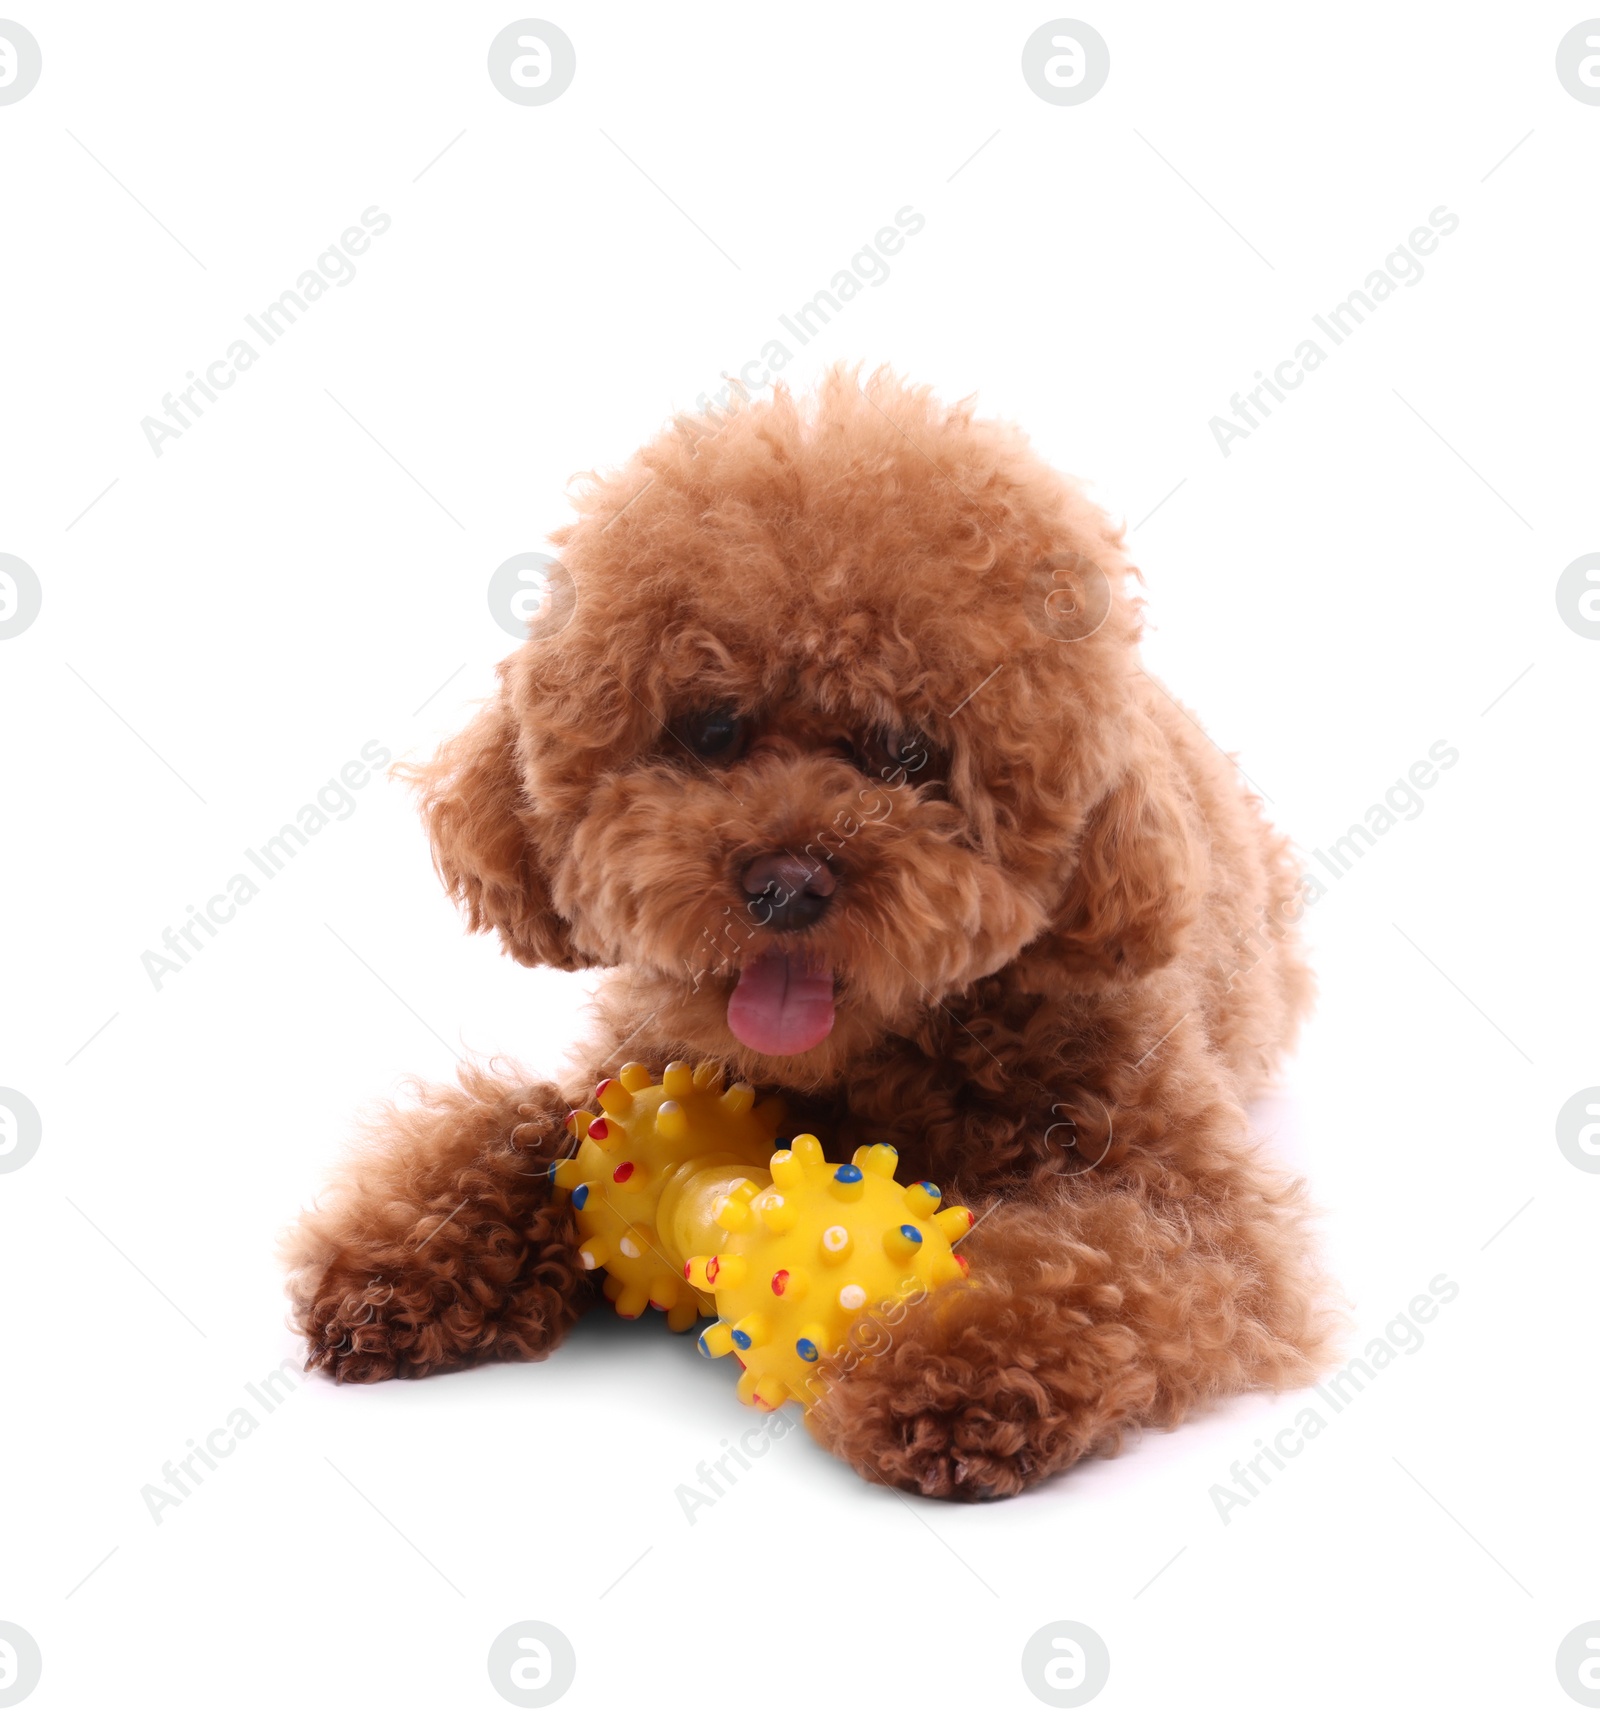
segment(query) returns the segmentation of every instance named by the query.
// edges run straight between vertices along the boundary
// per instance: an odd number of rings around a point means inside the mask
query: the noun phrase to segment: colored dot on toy
[[[586,1206],[589,1195],[589,1188],[587,1184],[582,1184],[572,1192],[572,1201],[575,1208],[580,1211]]]
[[[741,1350],[749,1350],[767,1343],[770,1334],[768,1324],[758,1312],[732,1325],[731,1336],[736,1347]]]
[[[789,1282],[790,1274],[787,1269],[779,1269],[773,1276],[771,1280],[771,1287],[775,1295],[783,1296]]]
[[[707,1328],[698,1338],[698,1347],[702,1354],[711,1359],[716,1359],[729,1353],[733,1348],[731,1329],[726,1322],[718,1322]]]
[[[841,1288],[838,1298],[839,1305],[848,1310],[857,1310],[865,1305],[867,1294],[863,1286],[852,1284]]]
[[[720,1269],[720,1261],[718,1256],[712,1256],[707,1260],[705,1276],[708,1283],[714,1284],[718,1277]]]
[[[796,1221],[795,1209],[789,1205],[781,1194],[768,1194],[757,1202],[755,1209],[761,1223],[770,1234],[780,1235],[786,1233]]]
[[[914,1216],[920,1219],[930,1218],[939,1206],[941,1195],[939,1188],[932,1183],[923,1182],[907,1186],[905,1192],[905,1204]]]
[[[617,1165],[613,1173],[613,1181],[619,1185],[627,1183],[634,1174],[634,1165],[630,1160]]]
[[[780,1189],[792,1192],[804,1186],[806,1181],[805,1166],[795,1152],[791,1149],[774,1152],[769,1162],[769,1170],[775,1184]]]
[[[894,1148],[883,1142],[868,1146],[858,1147],[852,1159],[852,1165],[876,1176],[890,1178],[894,1176],[898,1163],[898,1155]]]
[[[609,1128],[605,1118],[598,1118],[590,1124],[588,1135],[592,1140],[601,1141],[607,1138],[609,1134]]]
[[[861,1169],[853,1165],[842,1165],[835,1171],[835,1181],[842,1184],[849,1185],[861,1182],[863,1173]]]
[[[832,1225],[823,1230],[821,1238],[821,1253],[824,1260],[835,1263],[844,1259],[851,1252],[851,1242],[848,1230],[843,1225]]]
[[[910,1260],[921,1247],[923,1241],[922,1232],[912,1225],[892,1226],[885,1232],[882,1245],[885,1252],[892,1260],[903,1262]]]
[[[632,1094],[616,1079],[607,1079],[601,1083],[597,1091],[597,1098],[603,1109],[620,1119],[632,1110]]]
[[[808,1362],[814,1362],[818,1360],[819,1352],[816,1345],[808,1338],[803,1337],[797,1340],[796,1347],[797,1352],[801,1359]]]
[[[967,1208],[955,1205],[935,1215],[933,1221],[952,1246],[971,1228],[974,1222],[974,1214]]]

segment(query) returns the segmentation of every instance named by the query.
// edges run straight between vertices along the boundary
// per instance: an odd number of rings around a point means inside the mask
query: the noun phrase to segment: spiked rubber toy
[[[885,1303],[916,1297],[966,1273],[966,1262],[952,1248],[972,1225],[966,1207],[942,1207],[939,1189],[927,1182],[903,1186],[894,1179],[898,1156],[890,1145],[861,1146],[848,1165],[830,1164],[815,1136],[803,1133],[780,1145],[773,1138],[784,1113],[777,1099],[759,1103],[743,1082],[724,1090],[716,1066],[672,1063],[658,1082],[642,1064],[631,1064],[597,1089],[602,1115],[574,1111],[567,1123],[580,1142],[576,1155],[552,1166],[552,1178],[573,1195],[584,1265],[606,1272],[605,1293],[624,1317],[636,1317],[648,1305],[665,1311],[673,1330],[685,1330],[698,1316],[717,1316],[698,1343],[708,1358],[734,1354],[744,1370],[736,1390],[746,1404],[772,1410],[792,1397],[809,1406],[820,1391],[818,1364],[849,1342],[852,1330]]]

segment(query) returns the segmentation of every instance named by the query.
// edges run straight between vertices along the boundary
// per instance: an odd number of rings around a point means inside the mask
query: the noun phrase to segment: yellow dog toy
[[[965,1261],[951,1250],[973,1223],[966,1207],[940,1208],[940,1191],[925,1181],[905,1188],[893,1179],[898,1155],[889,1145],[861,1146],[848,1166],[827,1163],[817,1138],[801,1133],[791,1143],[774,1140],[784,1112],[778,1099],[759,1103],[744,1082],[724,1089],[717,1065],[673,1062],[657,1080],[643,1064],[629,1064],[596,1091],[601,1113],[574,1111],[567,1122],[579,1143],[575,1155],[553,1164],[550,1174],[577,1207],[581,1258],[586,1268],[606,1270],[605,1293],[623,1317],[636,1318],[648,1305],[665,1311],[673,1330],[684,1331],[700,1316],[718,1316],[698,1341],[708,1358],[734,1352],[744,1370],[737,1391],[746,1404],[773,1410],[792,1397],[809,1406],[820,1389],[815,1365],[845,1344],[854,1323],[882,1304],[931,1290],[966,1273]]]

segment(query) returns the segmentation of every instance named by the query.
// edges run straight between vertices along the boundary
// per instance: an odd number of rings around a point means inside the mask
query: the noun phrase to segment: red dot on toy
[[[706,1270],[706,1278],[708,1283],[714,1284],[717,1279],[720,1267],[719,1258],[714,1256],[707,1261]]]
[[[791,1273],[786,1269],[781,1269],[772,1276],[771,1287],[775,1295],[783,1296],[788,1284]]]
[[[613,1181],[620,1185],[627,1182],[631,1177],[634,1171],[634,1164],[630,1161],[619,1164],[613,1172]]]
[[[588,1132],[589,1137],[595,1140],[600,1141],[608,1137],[608,1127],[604,1118],[598,1118],[590,1126]]]

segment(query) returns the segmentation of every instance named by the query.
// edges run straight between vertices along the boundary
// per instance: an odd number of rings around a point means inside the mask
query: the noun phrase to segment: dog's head
[[[500,696],[418,775],[442,877],[470,914],[524,964],[628,966],[647,984],[656,1043],[734,1061],[759,1083],[820,1085],[887,1032],[912,1033],[937,1004],[1027,954],[1026,978],[1072,977],[1080,988],[1165,963],[1193,907],[1196,869],[1189,812],[1149,713],[1135,657],[1139,615],[1118,533],[1076,489],[1042,465],[1017,434],[885,379],[838,373],[805,405],[780,392],[713,425],[678,424],[618,474],[588,483],[578,522],[554,535],[576,596],[562,629],[540,629],[502,664]]]

